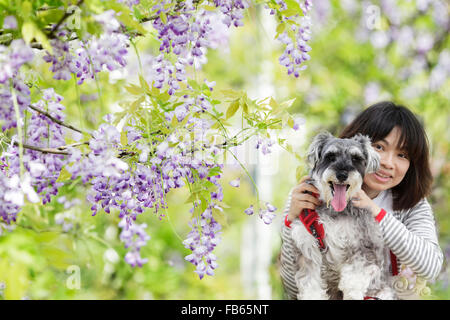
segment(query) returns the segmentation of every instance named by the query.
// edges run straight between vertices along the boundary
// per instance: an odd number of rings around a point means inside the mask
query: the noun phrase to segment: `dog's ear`
[[[373,149],[371,141],[369,137],[365,135],[360,134],[356,134],[353,138],[354,139],[362,145],[363,149],[367,155],[367,164],[365,173],[371,173],[375,172],[379,169],[380,163],[380,157],[378,153]]]
[[[318,161],[319,161],[321,152],[328,140],[334,137],[329,133],[330,132],[324,131],[315,136],[308,150],[307,156],[307,160],[311,168],[314,168]]]

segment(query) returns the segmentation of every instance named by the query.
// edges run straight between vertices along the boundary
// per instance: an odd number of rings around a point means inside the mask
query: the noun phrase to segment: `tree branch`
[[[87,133],[83,131],[79,129],[78,129],[73,126],[69,124],[67,124],[62,121],[55,118],[49,114],[49,113],[39,109],[39,108],[34,107],[33,105],[29,105],[28,107],[35,111],[44,115],[54,122],[60,125],[82,134],[86,134]],[[91,134],[90,134],[91,136],[93,135]]]
[[[58,148],[46,148],[38,147],[27,144],[22,144],[23,146],[23,148],[41,152],[43,153],[47,153],[63,155],[68,155],[70,154],[66,151],[59,150]],[[14,145],[18,146],[19,144],[19,142],[15,141],[14,140]]]
[[[55,37],[55,33],[57,30],[66,19],[74,13],[74,11],[69,13],[67,10],[64,15],[61,18],[56,25],[54,25],[50,31],[47,35],[47,36],[49,39],[53,39]],[[84,0],[79,0],[76,5],[78,7],[82,4]]]

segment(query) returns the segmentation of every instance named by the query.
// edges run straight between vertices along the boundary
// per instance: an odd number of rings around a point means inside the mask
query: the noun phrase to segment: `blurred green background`
[[[326,129],[336,135],[360,111],[376,101],[389,100],[407,106],[423,120],[431,145],[434,188],[430,200],[438,223],[440,244],[447,258],[450,253],[450,149],[450,80],[450,14],[448,1],[327,1],[314,1],[312,21],[311,59],[306,70],[297,79],[287,75],[285,69],[277,63],[284,48],[274,39],[276,24],[264,7],[250,8],[243,27],[229,31],[228,44],[208,52],[208,62],[194,74],[197,80],[216,80],[215,90],[230,88],[247,91],[252,98],[264,98],[271,95],[280,101],[297,98],[290,111],[304,118],[307,123],[298,131],[289,130],[281,132],[279,136],[292,141],[298,153],[303,154],[309,141],[319,130]],[[77,199],[82,203],[67,209],[55,199],[47,206],[28,204],[23,210],[14,231],[10,232],[1,225],[0,248],[0,299],[255,299],[259,298],[284,299],[278,268],[282,214],[289,190],[296,184],[296,167],[305,165],[290,154],[274,147],[272,156],[247,165],[254,175],[263,161],[268,173],[259,182],[271,185],[262,198],[278,207],[276,220],[268,227],[255,215],[249,217],[242,212],[257,199],[252,184],[239,167],[231,164],[226,167],[222,183],[224,190],[224,202],[228,205],[222,218],[222,241],[215,250],[219,265],[215,275],[199,280],[193,266],[183,259],[189,252],[181,243],[188,233],[190,216],[186,190],[172,191],[168,196],[168,217],[161,220],[149,210],[138,218],[147,224],[150,240],[141,255],[150,260],[141,268],[132,268],[122,260],[126,251],[118,240],[117,214],[100,212],[93,218],[85,199],[85,188],[79,184],[63,186],[59,195],[71,200]],[[96,128],[105,114],[119,110],[117,102],[128,98],[123,84],[137,76],[137,62],[130,64],[127,72],[114,74],[100,73],[98,81],[100,86],[88,82],[78,88],[74,81],[54,81],[46,64],[30,74],[41,87],[53,87],[63,96],[69,119],[81,128]],[[267,255],[264,277],[248,279],[248,267],[243,261],[254,248]],[[441,276],[430,285],[434,298],[449,299],[448,271],[446,263]],[[137,41],[145,71],[145,61],[158,53],[158,44],[149,37]],[[249,235],[253,228],[268,232],[264,248],[257,248]],[[241,187],[233,188],[227,182],[241,176]],[[70,228],[57,223],[63,217]],[[134,52],[130,47],[130,59],[135,61]]]

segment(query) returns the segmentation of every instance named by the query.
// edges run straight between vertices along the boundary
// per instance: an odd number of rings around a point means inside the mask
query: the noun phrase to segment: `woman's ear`
[[[307,156],[307,160],[310,167],[314,170],[315,166],[318,162],[319,161],[321,152],[326,143],[331,139],[334,138],[329,132],[325,131],[324,131],[315,136],[308,150]]]
[[[368,136],[360,134],[357,134],[352,138],[359,142],[362,146],[367,159],[366,158],[367,163],[365,173],[372,173],[376,172],[379,168],[380,164],[380,157],[378,153],[372,146],[371,140]]]

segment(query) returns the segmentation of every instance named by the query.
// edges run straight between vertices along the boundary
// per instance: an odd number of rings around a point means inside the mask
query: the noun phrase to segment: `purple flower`
[[[131,8],[135,5],[138,5],[140,2],[140,0],[117,0],[118,3],[123,3],[129,7],[130,8]]]
[[[184,246],[192,251],[192,254],[186,256],[185,259],[196,266],[196,270],[195,271],[201,280],[205,275],[214,276],[214,271],[218,266],[216,261],[216,257],[212,252],[220,241],[220,234],[221,226],[212,216],[211,207],[209,207],[199,218],[193,218],[189,224],[192,229],[187,238],[183,242]]]
[[[284,52],[279,58],[279,63],[287,69],[288,76],[292,74],[296,77],[299,77],[301,71],[305,70],[308,67],[302,63],[311,59],[308,53],[312,48],[307,43],[311,37],[311,18],[306,14],[311,10],[312,2],[308,0],[300,3],[304,16],[300,17],[295,24],[289,24],[294,34],[292,38],[287,31],[279,34],[277,39],[285,45],[286,45]],[[281,0],[276,0],[276,3],[280,5],[280,11],[284,11],[287,7],[285,2]],[[271,14],[275,13],[272,9]]]
[[[250,207],[243,211],[248,215],[252,215],[254,214],[254,210],[253,205],[250,205]]]
[[[265,203],[267,209],[269,212],[273,212],[277,210],[277,208],[273,206],[273,205],[268,202]]]
[[[125,217],[119,222],[119,226],[122,230],[120,236],[120,240],[125,243],[125,248],[130,249],[125,256],[125,261],[133,267],[137,266],[142,267],[148,260],[147,258],[143,259],[140,255],[140,251],[142,247],[146,245],[147,241],[150,240],[150,236],[145,232],[147,225],[145,224],[136,224],[131,221],[129,217]]]
[[[260,136],[258,136],[257,139],[256,149],[260,149],[261,147],[261,152],[265,155],[271,153],[270,147],[272,146],[274,142],[270,139],[268,138],[264,138]]]
[[[120,24],[116,18],[114,10],[108,10],[93,18],[103,26],[103,33],[98,37],[93,36],[85,41],[75,40],[69,42],[69,34],[63,30],[59,32],[60,38],[52,39],[51,43],[53,50],[53,54],[47,52],[43,59],[47,62],[53,65],[49,68],[54,74],[53,78],[59,80],[70,80],[73,73],[79,79],[77,83],[81,84],[87,79],[95,79],[95,74],[105,69],[112,71],[123,67],[127,64],[126,57],[128,52],[129,38],[124,34],[117,32],[120,28]]]
[[[16,91],[17,101],[21,110],[25,106],[29,104],[29,89],[23,82],[19,70],[23,64],[30,62],[33,58],[33,50],[21,39],[19,40],[13,40],[9,46],[7,47],[0,45],[0,84],[4,84],[6,86],[0,88],[0,119],[5,119],[7,123],[3,125],[3,130],[13,127],[15,127],[15,122],[12,122],[13,108],[12,96],[9,90],[9,79],[13,79],[13,86]]]
[[[295,119],[294,118],[294,122],[293,129],[297,131],[298,129],[299,131],[300,126],[304,125],[306,122],[307,121],[303,118],[299,117]]]
[[[4,19],[3,25],[3,29],[17,29],[18,26],[16,18],[13,16],[6,16]]]
[[[259,212],[259,216],[263,221],[265,224],[269,224],[271,223],[273,219],[276,215],[271,212],[272,211],[260,209]]]
[[[237,179],[230,181],[229,184],[234,187],[239,187],[240,185],[240,178],[237,178]]]

